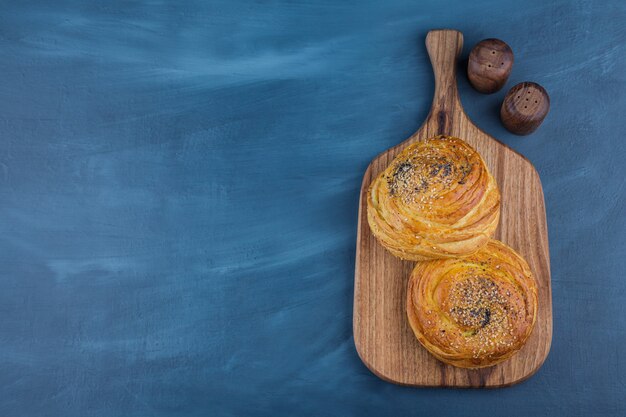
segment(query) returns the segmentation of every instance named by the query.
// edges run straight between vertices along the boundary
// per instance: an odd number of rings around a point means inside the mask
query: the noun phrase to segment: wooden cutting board
[[[372,372],[384,380],[403,385],[441,387],[500,387],[517,383],[533,375],[543,363],[550,349],[552,334],[552,308],[547,227],[543,193],[539,176],[532,164],[522,156],[482,131],[469,120],[460,103],[455,76],[457,58],[462,49],[463,37],[460,32],[452,30],[436,30],[427,33],[426,44],[435,75],[435,93],[430,113],[422,127],[408,139],[378,156],[371,162],[364,176],[360,196],[355,276],[354,313],[353,323],[356,348],[361,359]],[[457,368],[438,361],[421,346],[411,331],[405,313],[406,283],[414,263],[395,258],[378,243],[370,231],[367,220],[367,192],[373,178],[386,167],[401,150],[412,143],[439,134],[446,134],[464,139],[480,153],[497,181],[501,192],[501,220],[495,237],[518,251],[528,262],[537,280],[539,301],[538,315],[535,327],[526,345],[512,358],[494,367],[472,370]]]

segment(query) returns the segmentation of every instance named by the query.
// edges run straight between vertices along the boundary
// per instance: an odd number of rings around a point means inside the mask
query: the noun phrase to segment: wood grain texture
[[[511,73],[514,61],[514,55],[512,50],[508,44],[501,40],[491,38],[483,40],[474,46],[469,54],[467,71],[469,80],[472,86],[478,91],[482,93],[490,94],[500,90],[506,83]]]
[[[511,132],[520,135],[526,135],[535,131],[542,123],[549,111],[550,103],[550,99],[546,90],[538,84],[533,82],[522,82],[511,88],[507,93],[502,104],[500,114],[501,120],[504,126]]]
[[[549,352],[552,335],[552,311],[548,239],[544,199],[540,179],[535,169],[529,161],[476,127],[465,114],[460,102],[455,79],[456,60],[462,48],[463,38],[460,32],[452,30],[430,31],[426,38],[426,45],[435,75],[435,93],[430,113],[421,128],[408,139],[376,157],[368,167],[364,176],[360,195],[355,276],[354,311],[354,339],[360,357],[371,371],[387,381],[403,385],[449,387],[497,387],[510,385],[528,378],[542,365]],[[525,347],[511,359],[497,366],[475,370],[456,368],[438,361],[421,346],[410,329],[405,312],[406,284],[414,263],[395,258],[381,246],[370,232],[367,221],[366,196],[370,183],[406,145],[438,134],[446,134],[462,138],[479,151],[498,183],[502,196],[501,220],[495,237],[514,248],[527,260],[537,280],[539,295],[539,310],[535,328]]]

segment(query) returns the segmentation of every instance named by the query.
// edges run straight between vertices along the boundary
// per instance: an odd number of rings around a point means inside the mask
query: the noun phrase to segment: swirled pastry
[[[368,222],[373,233],[380,243],[394,255],[404,259],[417,261],[464,256],[475,252],[486,244],[493,235],[498,224],[500,209],[500,195],[496,183],[479,154],[461,139],[447,136],[437,136],[410,145],[399,154],[385,170],[371,184],[368,194]]]
[[[453,259],[443,259],[417,263],[409,279],[407,297],[407,314],[412,329],[420,343],[439,360],[458,367],[473,368],[492,366],[510,357],[523,346],[531,333],[535,322],[538,302],[536,283],[525,260],[512,249],[498,240],[491,240],[487,245],[476,253],[465,258]]]

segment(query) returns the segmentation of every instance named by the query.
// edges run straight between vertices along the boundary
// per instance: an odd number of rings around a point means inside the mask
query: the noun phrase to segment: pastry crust
[[[394,255],[403,259],[417,261],[464,256],[474,253],[486,244],[493,235],[498,223],[500,211],[500,194],[496,183],[479,154],[461,139],[441,135],[408,145],[372,183],[367,196],[368,222],[373,233],[380,243]]]
[[[510,357],[522,348],[532,331],[536,318],[538,303],[536,283],[526,261],[510,247],[496,240],[492,240],[474,255],[461,259],[444,259],[417,263],[410,277],[407,292],[407,312],[410,325],[419,342],[438,359],[451,365],[464,368],[480,368],[494,365]]]

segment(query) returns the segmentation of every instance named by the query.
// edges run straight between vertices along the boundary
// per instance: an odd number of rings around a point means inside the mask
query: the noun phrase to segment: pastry
[[[510,357],[524,345],[532,331],[536,318],[538,303],[536,283],[526,261],[510,247],[496,240],[491,240],[487,245],[476,253],[465,258],[453,259],[443,259],[417,263],[410,277],[407,292],[407,312],[410,325],[420,343],[438,359],[451,365],[466,368],[480,368],[494,365]]]
[[[408,145],[381,174],[372,183],[367,195],[368,222],[374,235],[382,245],[394,255],[403,259],[419,261],[441,258],[453,258],[472,254],[485,245],[493,235],[498,224],[500,209],[500,195],[496,183],[479,154],[470,146],[460,139],[448,136],[438,136]]]

